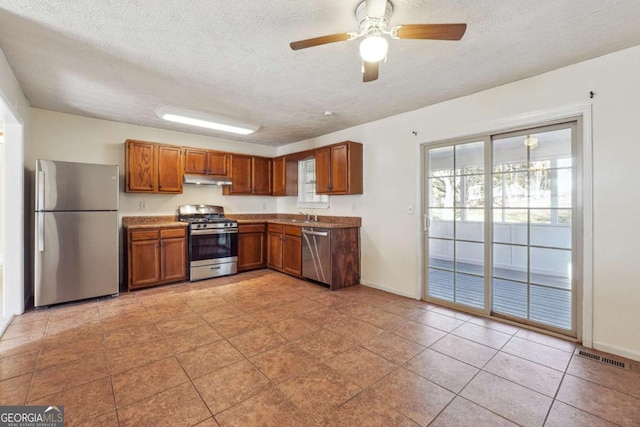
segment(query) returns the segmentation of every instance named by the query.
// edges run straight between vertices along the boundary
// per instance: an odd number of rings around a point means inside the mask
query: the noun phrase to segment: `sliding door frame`
[[[428,166],[425,162],[425,154],[428,149],[458,143],[485,140],[485,150],[491,150],[491,137],[525,130],[529,128],[537,128],[571,122],[576,122],[573,138],[577,138],[578,143],[573,145],[576,151],[573,156],[581,156],[581,163],[576,169],[576,202],[581,214],[581,227],[577,229],[580,234],[574,244],[579,246],[574,262],[582,284],[576,288],[575,320],[576,339],[587,347],[591,347],[593,338],[593,247],[592,166],[591,105],[585,104],[553,110],[537,112],[498,121],[471,132],[418,141],[417,149],[419,153],[420,179],[418,191],[421,202],[421,219],[419,227],[420,235],[419,280],[419,299],[430,300],[427,295],[428,261],[427,222],[428,218],[427,181],[427,172]],[[490,318],[491,306],[490,295],[485,286],[485,310],[480,310],[469,307],[463,307],[468,313]],[[485,275],[490,274],[492,264],[490,250],[485,249]],[[486,165],[491,160],[491,153],[485,156],[485,192],[492,188],[486,185],[491,178]],[[553,334],[553,331],[518,322],[521,326]],[[491,229],[490,219],[485,216],[485,239],[492,236],[486,229]],[[454,307],[460,309],[459,305],[449,304],[445,301],[437,300],[438,304]]]

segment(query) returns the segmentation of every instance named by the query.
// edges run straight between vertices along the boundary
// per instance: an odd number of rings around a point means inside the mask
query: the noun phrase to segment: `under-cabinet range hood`
[[[217,177],[207,175],[185,174],[184,177],[184,184],[209,185],[232,185],[231,178]]]

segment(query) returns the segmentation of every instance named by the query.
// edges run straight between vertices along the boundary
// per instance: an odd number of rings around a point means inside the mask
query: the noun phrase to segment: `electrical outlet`
[[[412,214],[414,213],[413,206],[412,204],[409,204],[407,208],[407,212],[408,214]]]
[[[267,207],[267,203],[266,202],[262,202],[261,205],[261,209],[264,211],[266,211]]]
[[[140,210],[140,211],[144,211],[147,210],[147,202],[140,202],[139,206]]]
[[[352,206],[352,213],[356,213],[357,211],[357,206],[358,205],[354,204]]]

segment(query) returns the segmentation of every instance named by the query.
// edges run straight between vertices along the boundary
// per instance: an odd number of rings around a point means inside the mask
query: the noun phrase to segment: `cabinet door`
[[[139,141],[127,141],[126,146],[126,190],[130,192],[153,192],[156,188],[156,173],[155,168],[156,144]]]
[[[273,196],[294,196],[298,194],[298,161],[283,156],[272,159],[272,176]]]
[[[271,158],[253,157],[252,162],[253,193],[257,195],[271,195]]]
[[[183,176],[181,164],[181,152],[179,147],[159,145],[157,150],[158,160],[158,191],[166,193],[182,193]]]
[[[265,245],[265,232],[250,232],[248,233],[239,233],[238,238],[238,271],[243,271],[258,268],[266,267]]]
[[[175,281],[187,279],[187,241],[186,237],[177,238],[161,239],[161,281]]]
[[[207,154],[207,173],[211,175],[223,177],[229,177],[229,168],[228,163],[229,157],[228,153],[223,152],[209,151]]]
[[[316,193],[321,194],[326,194],[331,193],[332,186],[331,185],[331,151],[329,147],[324,147],[316,150],[315,154],[316,162]]]
[[[204,150],[199,150],[188,148],[184,150],[184,172],[187,174],[207,174],[207,152]]]
[[[282,270],[282,262],[283,258],[282,249],[282,239],[283,235],[280,233],[269,231],[268,234],[268,256],[267,265],[272,268]]]
[[[252,160],[251,156],[239,155],[231,154],[231,175],[232,185],[223,187],[223,194],[252,194],[252,185],[251,175],[252,169]]]
[[[331,193],[348,193],[349,189],[348,164],[349,166],[348,149],[348,145],[342,145],[332,146],[331,149],[330,159],[331,164],[330,168],[331,174],[331,187],[330,189]]]
[[[160,265],[160,247],[159,240],[146,240],[144,241],[132,241],[130,248],[130,258],[129,267],[130,271],[129,275],[130,279],[129,288],[133,288],[155,284],[161,280]]]
[[[295,236],[285,235],[283,241],[282,247],[283,259],[283,270],[287,273],[298,276],[302,276],[302,242],[301,237]]]
[[[285,196],[285,157],[277,157],[272,160],[273,168],[273,196]]]

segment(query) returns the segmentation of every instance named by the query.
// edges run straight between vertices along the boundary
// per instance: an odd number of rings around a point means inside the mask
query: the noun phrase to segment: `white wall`
[[[4,245],[6,250],[4,254],[4,288],[3,309],[0,317],[23,313],[24,307],[24,224],[25,214],[23,200],[24,177],[23,168],[24,128],[28,123],[29,104],[22,91],[2,51],[0,51],[0,117],[4,123],[5,143],[4,183],[12,190],[4,193],[3,204],[12,208],[5,210],[4,221]],[[4,327],[4,320],[0,324],[0,332]]]
[[[594,243],[593,270],[593,341],[595,347],[640,360],[640,285],[640,264],[637,259],[640,230],[636,223],[640,217],[640,180],[635,177],[640,157],[640,123],[637,102],[640,97],[640,46],[534,77],[428,107],[280,148],[279,155],[345,140],[358,141],[364,143],[364,192],[362,196],[332,197],[329,214],[350,215],[355,204],[356,215],[362,215],[362,281],[403,295],[418,296],[420,287],[419,234],[420,215],[407,215],[407,204],[419,206],[420,171],[419,146],[421,142],[458,137],[501,127],[513,119],[585,103],[592,103],[593,179],[593,239]],[[278,212],[296,212],[295,197],[286,197],[278,200]],[[595,98],[589,99],[589,91],[595,91]]]
[[[272,147],[170,131],[72,115],[34,108],[31,112],[30,134],[25,155],[25,166],[32,174],[35,167],[35,160],[39,158],[77,162],[116,164],[120,166],[120,212],[122,216],[135,215],[146,215],[175,214],[180,204],[212,204],[224,206],[227,213],[275,212],[277,207],[276,199],[271,197],[224,196],[220,186],[185,185],[182,195],[124,193],[124,140],[133,139],[259,155],[276,156],[276,149]],[[147,202],[147,211],[140,211],[140,202]],[[29,201],[31,211],[33,202]],[[261,207],[266,202],[265,210]]]

